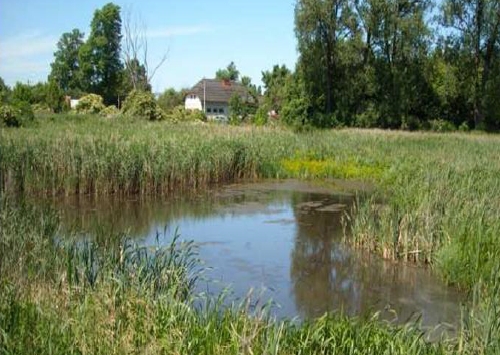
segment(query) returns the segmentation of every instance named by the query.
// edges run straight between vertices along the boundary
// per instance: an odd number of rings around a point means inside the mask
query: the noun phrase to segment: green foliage
[[[120,114],[120,110],[115,106],[113,105],[111,105],[106,107],[99,112],[100,115],[109,118],[113,118],[119,115]]]
[[[34,119],[34,115],[31,107],[28,103],[24,102],[18,102],[14,104],[4,104],[0,105],[0,125],[8,127],[20,127],[25,126]]]
[[[245,119],[247,115],[247,111],[246,106],[241,97],[238,93],[234,93],[231,97],[229,103],[229,119],[230,123],[235,124],[237,124]]]
[[[170,113],[166,115],[166,119],[170,122],[174,123],[187,122],[203,122],[207,121],[207,117],[206,117],[205,113],[199,110],[186,110],[184,105],[178,105],[172,109]]]
[[[221,69],[217,70],[216,74],[216,78],[218,79],[225,80],[238,81],[239,75],[240,74],[235,65],[232,61],[225,69]]]
[[[429,128],[431,131],[438,132],[451,132],[456,131],[456,127],[450,122],[440,119],[435,119],[437,120],[433,120],[429,121]]]
[[[7,102],[9,98],[10,94],[10,88],[5,84],[4,80],[0,77],[0,104]]]
[[[252,117],[252,123],[256,125],[257,126],[261,126],[265,125],[268,121],[268,114],[269,110],[268,109],[265,105],[261,105],[257,110],[255,114]]]
[[[280,66],[276,64],[271,71],[262,72],[262,82],[264,83],[265,91],[264,97],[265,105],[268,105],[269,110],[273,110],[278,113],[280,113],[282,108],[283,103],[286,99],[284,89],[289,76],[291,76],[291,71],[284,65]]]
[[[123,65],[120,59],[121,53],[121,24],[120,7],[112,3],[108,3],[100,9],[95,11],[91,24],[91,31],[88,40],[79,48],[79,64],[81,72],[82,82],[82,91],[93,92],[103,97],[105,104],[115,104],[119,95],[123,81]]]
[[[124,84],[123,92],[127,93],[133,90],[146,91],[151,91],[151,86],[148,79],[145,65],[140,63],[138,59],[135,58],[124,62],[125,67]]]
[[[186,90],[177,91],[173,88],[168,88],[159,96],[157,101],[159,106],[167,113],[172,113],[173,109],[184,104],[185,94]]]
[[[95,94],[89,94],[82,97],[79,101],[76,107],[76,112],[83,114],[97,114],[104,110],[105,106],[103,102],[103,98],[99,95]]]
[[[57,44],[57,50],[54,54],[54,61],[51,65],[51,72],[49,76],[49,81],[56,83],[59,88],[64,92],[70,95],[78,95],[81,90],[82,73],[80,72],[79,57],[79,52],[84,42],[84,34],[77,29],[73,29],[72,32],[63,33]]]
[[[0,188],[32,195],[49,194],[168,193],[174,189],[201,187],[248,178],[344,178],[367,179],[376,183],[372,197],[359,202],[352,216],[352,231],[349,243],[389,258],[430,263],[450,282],[470,289],[479,278],[488,276],[500,258],[500,217],[500,207],[496,197],[500,195],[500,163],[497,158],[500,153],[499,138],[493,135],[476,135],[343,130],[314,131],[297,134],[279,127],[230,127],[222,125],[171,124],[167,122],[153,123],[134,120],[106,120],[91,117],[68,118],[44,122],[37,127],[20,130],[4,130],[0,132],[0,174],[3,178]]]
[[[127,97],[123,104],[122,110],[123,114],[133,117],[144,119],[151,121],[157,121],[165,119],[165,114],[161,108],[158,105],[153,94],[149,92],[133,90]]]
[[[285,123],[296,128],[303,127],[310,124],[310,105],[303,82],[297,74],[293,76],[289,76],[286,81],[283,89],[285,100],[282,105],[282,109],[280,115],[280,119]]]
[[[500,5],[499,1],[480,0],[476,1],[458,0],[444,0],[441,5],[441,21],[447,27],[453,29],[449,37],[459,44],[452,49],[459,53],[459,57],[454,59],[462,76],[463,83],[469,83],[470,101],[475,127],[499,125],[497,119],[488,108],[498,102],[498,96],[494,98],[488,95],[488,85],[492,82],[498,82],[498,78],[493,69],[499,65],[500,29]]]
[[[21,102],[31,103],[35,103],[35,97],[34,92],[29,84],[24,84],[20,82],[17,82],[14,87],[12,91],[11,98],[12,101]]]

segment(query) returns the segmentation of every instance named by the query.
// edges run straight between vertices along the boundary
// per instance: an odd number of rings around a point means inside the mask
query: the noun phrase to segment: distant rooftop
[[[205,100],[211,102],[221,102],[228,103],[234,93],[239,94],[242,99],[247,100],[247,99],[252,100],[252,98],[249,94],[247,88],[240,83],[235,81],[216,79],[201,79],[187,94],[193,94],[198,96],[202,101],[205,94]]]

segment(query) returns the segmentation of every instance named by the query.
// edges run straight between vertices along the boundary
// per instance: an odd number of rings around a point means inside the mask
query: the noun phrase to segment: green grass
[[[227,126],[109,121],[93,117],[47,117],[35,127],[0,130],[0,190],[4,193],[35,195],[80,194],[168,194],[174,191],[189,191],[227,182],[265,178],[283,178],[320,179],[343,178],[368,180],[374,184],[374,191],[369,198],[360,198],[349,224],[352,232],[345,242],[391,259],[428,263],[441,273],[444,279],[474,293],[471,308],[464,313],[463,329],[454,345],[442,344],[437,349],[417,342],[419,354],[428,351],[454,351],[464,353],[498,353],[499,330],[498,277],[500,258],[500,137],[481,134],[435,134],[353,130],[315,131],[299,134],[281,128],[231,127]],[[203,334],[215,334],[206,345],[212,353],[250,353],[245,344],[250,342],[254,353],[270,352],[278,346],[281,353],[319,353],[328,349],[344,349],[340,353],[364,353],[359,347],[351,352],[346,348],[322,348],[329,341],[338,346],[363,344],[356,334],[369,333],[369,341],[393,339],[388,343],[406,346],[417,338],[397,328],[381,326],[379,322],[333,317],[301,326],[256,320],[238,310],[197,312],[183,299],[175,304],[186,312],[180,319],[194,317],[182,326],[177,324],[178,340],[164,339],[164,343],[184,344],[166,351],[172,353],[193,353]],[[21,260],[34,260],[36,267],[26,271],[20,266],[9,280],[2,283],[2,295],[23,291],[14,306],[50,325],[61,316],[50,298],[62,296],[49,291],[49,301],[40,306],[35,296],[25,290],[38,279],[42,285],[57,279],[62,272],[43,272],[52,269],[56,251],[37,258],[38,249],[53,248],[46,240],[31,243],[28,238],[21,238],[29,251]],[[99,281],[103,288],[99,293],[92,288],[77,302],[69,302],[68,317],[79,321],[55,322],[54,334],[67,334],[64,329],[91,321],[77,318],[98,314],[112,297],[111,281]],[[156,300],[138,293],[128,296],[131,308],[136,300],[145,308],[136,311],[147,319],[157,316],[161,307]],[[107,338],[97,331],[93,340],[97,347],[86,342],[85,349],[65,352],[93,353],[101,346],[111,352],[121,344],[113,334]],[[32,224],[19,223],[28,230],[9,232],[13,235],[35,235],[53,228],[40,217]],[[149,338],[138,319],[143,340],[134,340],[136,330],[128,330],[125,349],[147,348]],[[0,264],[16,263],[18,245],[13,242],[12,246],[4,247]],[[30,285],[19,285],[22,273],[33,273]],[[187,345],[182,335],[191,331],[197,334]],[[324,334],[318,329],[328,329],[328,336],[316,338],[316,334]],[[73,295],[68,286],[60,293]],[[203,317],[214,317],[209,326]],[[89,310],[77,310],[88,302]],[[337,338],[338,332],[348,334],[345,338]],[[46,334],[33,340],[44,341]],[[165,319],[178,319],[169,313]],[[95,254],[90,247],[87,258]],[[47,314],[38,314],[47,306]],[[322,345],[313,345],[318,338]]]

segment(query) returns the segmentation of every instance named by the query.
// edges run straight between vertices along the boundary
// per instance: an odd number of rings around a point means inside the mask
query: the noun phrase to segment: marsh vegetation
[[[1,350],[6,353],[22,353],[36,348],[38,353],[99,353],[140,351],[182,353],[299,353],[344,352],[363,353],[498,353],[500,308],[498,301],[500,246],[498,239],[500,227],[499,137],[482,134],[443,134],[345,130],[296,133],[280,127],[233,127],[204,124],[139,123],[135,121],[106,120],[96,117],[57,117],[47,119],[33,127],[0,130],[0,166],[2,197],[1,224]],[[222,308],[220,299],[206,298],[203,308],[193,301],[191,287],[196,280],[194,270],[198,267],[191,248],[174,242],[171,247],[148,250],[125,243],[113,254],[91,243],[60,243],[58,216],[28,205],[14,208],[10,196],[99,195],[141,195],[191,191],[229,182],[288,177],[331,182],[335,177],[370,181],[374,188],[369,198],[358,199],[350,218],[351,232],[344,242],[388,259],[427,264],[438,272],[446,282],[458,286],[471,295],[464,310],[460,330],[454,338],[431,344],[425,343],[416,325],[399,327],[371,319],[351,318],[336,314],[298,324],[274,320],[243,307]]]

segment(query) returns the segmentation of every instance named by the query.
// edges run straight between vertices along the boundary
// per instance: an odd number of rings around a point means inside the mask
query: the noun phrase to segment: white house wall
[[[202,111],[202,103],[199,97],[194,97],[187,96],[185,102],[185,109],[190,110],[198,110]]]

